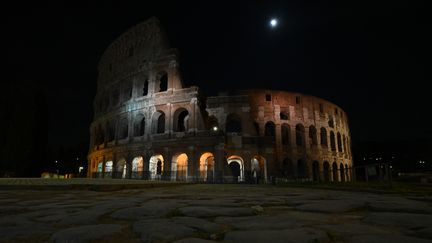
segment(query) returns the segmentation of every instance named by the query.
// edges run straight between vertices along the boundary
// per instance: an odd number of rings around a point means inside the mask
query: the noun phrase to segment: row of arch
[[[342,182],[350,181],[352,174],[351,167],[346,163],[341,162],[339,163],[335,161],[331,164],[327,161],[324,161],[321,163],[315,160],[309,165],[305,160],[300,159],[296,161],[292,161],[286,157],[283,162],[282,168],[284,177],[295,180],[300,179],[312,179],[313,181]]]
[[[330,147],[332,151],[344,152],[348,152],[349,148],[348,144],[349,142],[347,137],[339,132],[335,133],[336,132],[330,130],[329,138],[330,140]],[[225,130],[228,133],[242,133],[242,125],[240,116],[233,114],[229,114],[227,118]],[[303,124],[300,123],[295,126],[295,144],[300,147],[306,147],[305,128]],[[282,145],[291,145],[291,132],[290,125],[284,122],[281,126],[281,141]],[[275,122],[269,121],[264,124],[264,136],[273,137],[275,138],[276,134],[276,127]],[[318,132],[315,126],[311,125],[309,128],[309,138],[311,145],[318,145]],[[320,143],[322,147],[328,147],[329,145],[327,132],[326,128],[322,127],[320,129]],[[259,124],[255,122],[255,126],[257,134],[260,134],[259,129]]]
[[[118,121],[116,134],[115,123],[107,121],[104,128],[101,123],[94,129],[95,139],[95,145],[101,144],[105,142],[110,142],[116,139],[124,139],[129,137],[129,121],[127,118],[123,118]],[[179,108],[174,112],[173,121],[173,130],[176,132],[183,132],[189,130],[189,113],[187,109],[183,108]],[[150,126],[150,132],[153,134],[158,134],[165,133],[166,125],[166,116],[164,112],[158,109],[152,116]],[[132,126],[133,126],[132,137],[139,137],[143,136],[146,132],[146,118],[143,114],[139,114],[135,116]]]
[[[129,164],[125,158],[121,158],[115,164],[112,160],[95,162],[92,167],[94,172],[100,177],[117,178],[148,179],[153,180],[166,179],[176,181],[187,181],[196,180],[210,182],[215,179],[216,168],[214,155],[210,152],[204,152],[200,155],[198,165],[197,172],[191,168],[193,164],[186,153],[180,152],[173,155],[170,161],[161,154],[153,154],[146,164],[143,156],[135,156]],[[232,155],[226,158],[226,162],[227,170],[224,176],[229,181],[242,182],[251,177],[259,177],[267,182],[267,163],[265,158],[259,155],[253,156],[249,164],[246,164],[245,160],[240,156],[236,155]]]

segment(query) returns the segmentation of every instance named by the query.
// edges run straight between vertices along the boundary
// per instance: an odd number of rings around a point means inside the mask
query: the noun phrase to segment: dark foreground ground
[[[213,241],[234,242],[390,242],[432,242],[432,202],[430,197],[312,189],[304,188],[278,187],[267,185],[178,185],[171,183],[146,183],[142,185],[133,181],[121,181],[126,185],[132,184],[136,186],[119,187],[119,181],[83,180],[56,181],[42,180],[0,180],[0,242],[209,242]],[[107,191],[101,190],[101,186],[112,189]]]

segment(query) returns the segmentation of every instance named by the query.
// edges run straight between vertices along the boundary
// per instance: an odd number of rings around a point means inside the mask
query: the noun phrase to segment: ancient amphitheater
[[[273,178],[284,178],[288,180],[343,181],[351,180],[352,157],[350,147],[350,134],[347,115],[340,107],[328,101],[315,97],[298,93],[273,90],[246,90],[222,93],[212,97],[207,97],[195,86],[187,87],[183,85],[178,66],[178,51],[170,47],[158,20],[152,18],[126,31],[105,50],[98,67],[97,93],[94,102],[94,119],[90,128],[90,141],[88,177],[113,178],[132,178],[150,180],[177,180],[209,182],[251,182],[258,179],[260,183],[269,181]]]

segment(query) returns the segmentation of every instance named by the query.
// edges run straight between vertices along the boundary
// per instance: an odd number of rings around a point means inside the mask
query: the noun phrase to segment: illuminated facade
[[[97,92],[94,102],[95,116],[90,128],[90,143],[88,176],[104,178],[129,178],[155,180],[203,181],[210,182],[243,181],[254,181],[256,177],[262,182],[268,181],[273,177],[292,179],[330,181],[351,181],[352,158],[350,148],[350,136],[347,117],[344,111],[334,104],[316,97],[283,91],[261,90],[247,90],[210,97],[203,96],[197,87],[184,87],[178,68],[178,55],[176,50],[170,48],[166,37],[156,18],[152,18],[126,31],[109,46],[101,58],[98,68],[99,72]]]

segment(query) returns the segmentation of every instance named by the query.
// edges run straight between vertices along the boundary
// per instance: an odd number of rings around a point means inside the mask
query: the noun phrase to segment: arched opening
[[[226,128],[225,128],[227,133],[241,133],[242,131],[241,117],[236,114],[229,114],[226,119]]]
[[[97,177],[102,178],[103,166],[103,162],[99,162],[97,166]]]
[[[341,162],[340,167],[340,174],[341,182],[345,182],[345,173],[344,166]]]
[[[330,166],[328,162],[326,161],[324,161],[323,166],[323,177],[324,181],[330,181]]]
[[[178,153],[172,157],[171,170],[172,174],[171,175],[171,179],[174,180],[183,181],[187,181],[188,177],[188,156],[184,153]]]
[[[257,155],[253,157],[251,161],[251,165],[252,179],[255,179],[255,183],[259,183],[259,181],[263,179],[265,183],[266,181],[267,183],[267,166],[266,159],[262,156]]]
[[[337,136],[337,144],[338,152],[343,152],[342,149],[342,142],[341,135],[338,131]]]
[[[332,167],[333,181],[335,182],[339,181],[338,176],[338,170],[337,163],[335,162],[333,162]]]
[[[173,130],[176,132],[182,132],[187,131],[188,127],[189,112],[184,108],[179,108],[174,112],[173,123]]]
[[[214,180],[214,158],[213,154],[209,152],[204,152],[200,157],[200,163],[199,168],[200,178],[198,178],[202,181],[210,182]]]
[[[127,164],[125,159],[120,159],[117,163],[116,174],[118,175],[115,177],[120,178],[126,178],[127,172]]]
[[[343,142],[344,152],[347,153],[346,139],[345,135],[343,135]]]
[[[153,156],[152,156],[149,161],[149,167],[150,179],[155,180],[155,179],[157,180],[161,179],[161,178],[163,171],[164,159],[162,155],[158,154]]]
[[[155,133],[160,134],[165,132],[165,116],[164,112],[160,111],[156,111],[153,115],[152,122],[152,133]]]
[[[308,176],[308,170],[306,162],[303,160],[301,159],[297,161],[297,177],[300,178],[307,178]]]
[[[285,145],[290,145],[290,128],[288,124],[282,124],[281,129],[281,134],[282,144]]]
[[[112,177],[113,167],[113,161],[107,161],[105,164],[105,178],[110,178]]]
[[[333,131],[331,131],[330,134],[330,141],[331,149],[332,151],[336,151],[335,136]]]
[[[321,136],[320,140],[321,140],[320,142],[322,147],[326,147],[328,146],[327,137],[327,132],[325,128],[323,126],[321,129],[320,136],[321,134],[320,138]]]
[[[317,145],[317,131],[315,127],[316,126],[311,125],[309,128],[309,137],[311,141],[311,145]]]
[[[265,125],[265,136],[268,137],[272,137],[272,140],[275,140],[275,125],[272,121],[268,121]]]
[[[115,130],[114,126],[111,122],[107,122],[106,124],[107,132],[107,142],[110,142],[114,140],[115,138]]]
[[[229,156],[227,160],[230,171],[233,177],[233,182],[237,182],[244,181],[244,163],[242,158],[238,156]]]
[[[286,112],[280,112],[280,120],[289,120],[289,114]]]
[[[149,83],[147,77],[144,82],[143,89],[143,94],[141,95],[146,96],[148,93],[148,89]]]
[[[296,127],[296,145],[302,147],[306,146],[305,145],[305,130],[303,125],[301,124],[297,124]]]
[[[213,131],[217,131],[219,128],[219,123],[216,117],[215,116],[211,116],[209,117],[208,118],[208,129]]]
[[[312,166],[313,177],[313,181],[319,181],[320,179],[320,175],[319,162],[317,161],[313,161]]]
[[[121,139],[126,139],[128,136],[128,120],[125,118],[124,118],[120,121],[119,125],[119,129],[118,138]]]
[[[253,122],[253,123],[255,130],[257,136],[260,136],[260,127],[258,122]]]
[[[158,73],[157,78],[159,86],[158,85],[159,89],[158,92],[160,92],[167,91],[168,87],[168,76],[167,72],[163,71]]]
[[[135,137],[142,136],[144,135],[145,127],[145,117],[144,117],[141,115],[140,115],[136,117],[134,124],[134,135]]]
[[[293,178],[294,176],[295,175],[292,161],[288,158],[286,158],[283,160],[282,167],[282,172],[285,177],[289,178]]]
[[[143,157],[141,156],[137,156],[139,157],[135,157],[132,162],[132,173],[131,178],[142,178],[142,176],[144,165]]]

